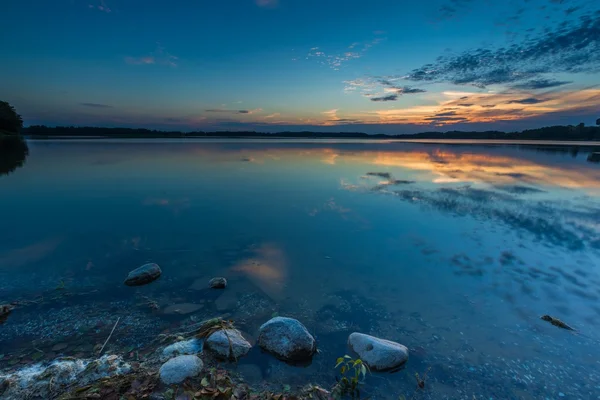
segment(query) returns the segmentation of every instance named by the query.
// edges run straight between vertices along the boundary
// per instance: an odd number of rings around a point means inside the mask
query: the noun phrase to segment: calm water
[[[308,367],[290,367],[255,349],[235,368],[256,385],[267,380],[271,385],[334,384],[334,360],[345,353],[348,334],[356,330],[403,343],[412,350],[406,369],[394,374],[374,374],[367,377],[368,392],[375,398],[478,399],[600,399],[600,165],[587,161],[588,151],[544,147],[390,143],[368,143],[101,141],[29,142],[30,154],[24,166],[0,179],[0,303],[18,301],[22,303],[0,327],[0,370],[62,355],[89,357],[104,340],[118,317],[122,319],[109,346],[112,351],[143,351],[159,333],[177,331],[183,325],[225,313],[252,339],[260,325],[275,314],[299,318],[317,338],[321,352]],[[133,288],[122,285],[127,272],[150,260],[162,266],[163,277],[148,286]],[[559,318],[580,331],[574,335],[539,319],[545,313]],[[206,290],[206,282],[213,276],[227,276],[230,286],[223,292]],[[415,372],[422,374],[429,368],[426,390],[415,394]],[[153,310],[148,304],[155,301],[161,310]]]

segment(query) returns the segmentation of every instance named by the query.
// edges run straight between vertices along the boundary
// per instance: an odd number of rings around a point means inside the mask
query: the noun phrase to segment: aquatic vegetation
[[[358,386],[361,382],[361,376],[363,381],[369,369],[363,362],[361,359],[354,359],[347,355],[346,355],[337,359],[335,369],[339,368],[339,371],[342,376],[338,381],[332,392],[335,398],[340,398],[345,395],[349,395],[353,398],[360,398],[360,390]]]
[[[571,331],[575,331],[575,329],[558,319],[549,315],[544,315],[541,317],[539,317],[543,320],[549,322],[553,325],[558,327],[564,329]]]

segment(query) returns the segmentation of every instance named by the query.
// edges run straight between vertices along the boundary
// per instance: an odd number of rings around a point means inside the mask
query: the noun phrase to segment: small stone
[[[206,346],[219,357],[227,359],[238,359],[248,353],[252,346],[242,335],[238,330],[231,329],[217,331],[210,335],[206,341]]]
[[[193,313],[203,308],[204,306],[200,304],[186,303],[182,303],[180,304],[176,304],[166,307],[163,311],[164,314],[173,314],[184,315],[188,314]]]
[[[226,288],[227,284],[227,280],[225,278],[221,277],[215,277],[217,278],[212,278],[209,282],[209,287],[215,289],[222,289]]]
[[[203,368],[203,363],[201,359],[194,355],[183,355],[171,359],[162,365],[159,372],[162,382],[168,385],[181,383],[188,378],[197,376]]]
[[[260,347],[281,359],[287,361],[303,361],[311,358],[316,351],[316,343],[314,338],[308,331],[304,325],[295,319],[283,317],[274,317],[260,327],[259,332],[258,343]]]
[[[348,344],[352,350],[358,354],[361,360],[365,362],[369,368],[375,371],[380,371],[393,369],[401,366],[408,361],[409,353],[408,348],[398,343],[364,334],[355,332],[350,335],[348,339]]]
[[[125,281],[125,285],[130,286],[138,286],[147,284],[159,278],[162,272],[160,268],[157,264],[153,263],[148,263],[130,272]]]
[[[65,343],[58,343],[52,347],[52,351],[56,351],[55,352],[63,350],[67,348],[69,346]]]

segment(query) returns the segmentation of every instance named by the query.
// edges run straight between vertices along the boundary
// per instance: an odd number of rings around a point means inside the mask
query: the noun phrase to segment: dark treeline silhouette
[[[342,138],[375,139],[484,139],[511,140],[544,140],[567,141],[600,141],[600,127],[579,125],[555,126],[526,130],[518,132],[485,131],[481,132],[471,131],[425,132],[421,133],[401,135],[369,134],[357,132],[353,133],[331,133],[302,131],[304,132],[290,132],[264,133],[252,131],[228,131],[206,132],[201,131],[191,132],[150,130],[146,129],[122,128],[81,127],[61,127],[33,126],[27,127],[22,130],[22,134],[38,138],[65,137],[98,137],[121,138],[194,138],[198,137],[257,138]]]

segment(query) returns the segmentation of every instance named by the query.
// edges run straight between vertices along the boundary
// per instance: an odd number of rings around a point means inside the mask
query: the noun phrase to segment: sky
[[[594,123],[600,116],[600,2],[593,0],[368,0],[3,0],[3,22],[0,26],[0,99],[12,103],[23,117],[25,125],[114,126],[188,131],[245,130],[268,132],[301,130],[398,134],[437,130],[516,130],[562,124]]]

